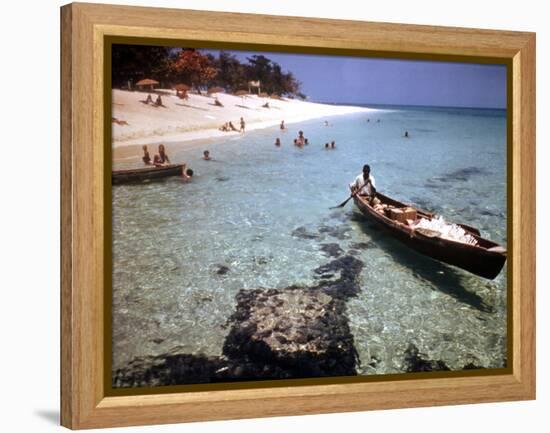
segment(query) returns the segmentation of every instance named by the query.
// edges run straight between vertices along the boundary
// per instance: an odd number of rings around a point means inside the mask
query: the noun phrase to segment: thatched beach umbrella
[[[141,87],[149,86],[150,90],[153,90],[154,86],[158,85],[159,83],[158,81],[148,78],[140,80],[136,84],[136,86]]]
[[[180,96],[180,91],[182,94],[182,95],[186,100],[187,96],[187,93],[185,93],[191,89],[191,88],[189,85],[181,83],[174,85],[173,89],[176,90],[176,96]]]

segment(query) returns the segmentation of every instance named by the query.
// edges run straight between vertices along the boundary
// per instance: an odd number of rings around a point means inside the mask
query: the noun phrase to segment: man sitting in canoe
[[[369,197],[369,201],[372,206],[377,205],[380,201],[376,196],[376,189],[374,176],[370,175],[370,167],[367,163],[363,167],[363,172],[359,175],[356,178],[349,186],[352,194],[356,193],[360,195]]]

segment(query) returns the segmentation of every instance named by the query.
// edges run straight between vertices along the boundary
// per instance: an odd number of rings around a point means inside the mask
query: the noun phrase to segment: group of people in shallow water
[[[164,144],[158,145],[158,152],[151,160],[147,145],[142,145],[143,155],[142,159],[145,165],[152,165],[156,167],[163,167],[172,164],[168,156]],[[357,177],[353,184],[350,184],[350,188],[353,192],[358,189],[365,190],[361,192],[366,194],[375,196],[374,179],[370,174],[370,168],[366,165],[361,175]],[[304,135],[304,131],[300,130],[297,137],[292,141],[294,145],[301,148],[310,143]],[[186,169],[185,163],[182,172],[183,177],[187,179],[193,177],[193,170]],[[209,150],[204,149],[202,159],[206,161],[212,160]],[[333,139],[330,143],[326,142],[324,148],[328,150],[336,148],[336,144]],[[240,120],[241,126],[240,132],[244,132],[245,128],[245,121],[241,116]],[[281,143],[280,137],[275,139],[275,146],[280,147]],[[286,128],[283,120],[280,125],[281,130],[285,132]],[[230,130],[236,130],[230,121],[228,123]],[[330,126],[327,120],[324,126]],[[406,132],[404,137],[408,137],[408,132]]]
[[[240,120],[240,129],[236,128],[231,121],[225,123],[218,128],[220,131],[227,132],[235,131],[236,132],[240,132],[244,133],[245,131],[246,123],[243,117],[241,117]]]
[[[309,140],[304,135],[304,131],[300,130],[297,137],[293,140],[293,144],[297,147],[301,148],[305,146],[305,145],[309,145]],[[328,141],[325,145],[325,149],[327,150],[336,148],[336,144],[334,140],[332,140],[329,145]],[[284,132],[287,129],[283,120],[280,124],[280,130]],[[280,147],[281,145],[281,140],[277,137],[274,144],[275,146]],[[330,126],[328,122],[329,121],[325,121],[325,126]]]
[[[171,162],[166,152],[164,144],[160,144],[158,147],[158,153],[154,155],[152,161],[146,144],[142,146],[143,151],[143,155],[142,160],[145,165],[151,165],[157,167],[165,167],[171,164]],[[186,164],[183,164],[182,171],[182,177],[189,180],[193,175],[193,170],[186,167]]]

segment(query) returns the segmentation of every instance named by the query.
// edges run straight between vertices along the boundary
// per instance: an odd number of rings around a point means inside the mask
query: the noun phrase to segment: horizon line
[[[443,108],[466,109],[495,110],[499,110],[506,111],[508,107],[491,107],[469,106],[440,105],[413,104],[400,104],[380,103],[358,102],[331,102],[325,101],[305,100],[311,102],[315,102],[325,104],[341,105],[364,106],[374,106],[397,107],[403,107],[426,108]]]

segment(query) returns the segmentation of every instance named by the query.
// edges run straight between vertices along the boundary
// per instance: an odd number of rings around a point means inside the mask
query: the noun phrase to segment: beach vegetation
[[[124,88],[132,88],[135,83],[144,78],[151,77],[160,82],[159,88],[169,88],[178,83],[188,83],[195,91],[199,93],[213,86],[221,87],[230,93],[234,93],[240,89],[249,88],[249,83],[254,82],[260,85],[251,89],[252,93],[263,93],[274,95],[306,99],[306,95],[301,90],[302,83],[296,78],[292,71],[283,71],[281,66],[264,55],[253,55],[242,60],[232,53],[221,50],[217,56],[211,53],[189,48],[185,49],[149,46],[141,46],[117,44],[113,46],[112,68],[113,72],[112,79],[113,87]]]

